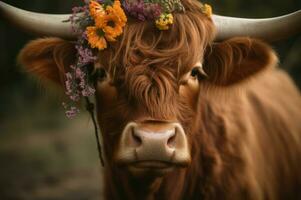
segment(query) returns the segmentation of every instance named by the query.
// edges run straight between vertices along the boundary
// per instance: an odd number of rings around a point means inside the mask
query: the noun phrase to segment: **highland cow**
[[[235,24],[239,19],[224,18],[234,27],[221,27],[223,17],[214,15],[213,20],[200,11],[201,4],[195,0],[181,0],[186,13],[174,13],[174,25],[167,31],[159,31],[149,22],[129,21],[125,26],[123,35],[114,43],[100,53],[91,73],[96,74],[95,85],[98,123],[102,134],[106,163],[104,173],[105,199],[173,199],[297,199],[301,199],[301,97],[298,90],[286,73],[277,66],[279,60],[272,48],[260,39],[276,40],[287,36],[275,31],[286,25],[289,33],[301,31],[291,25],[292,17],[300,19],[300,12],[293,16],[286,16],[287,23],[278,24],[272,19],[272,25],[263,24],[250,20],[240,20],[242,24],[250,24],[250,30],[237,32],[241,24]],[[76,51],[74,42],[55,37],[34,40],[26,45],[19,55],[19,61],[29,73],[34,74],[41,79],[56,83],[64,88],[66,79],[65,74],[75,60]],[[41,31],[43,35],[65,37],[68,33],[65,23],[56,30],[52,22],[50,29]],[[9,18],[23,12],[12,14],[14,9],[1,2],[1,8]],[[38,33],[36,24],[24,24],[19,22],[19,26]],[[252,27],[269,26],[269,30],[251,31]]]

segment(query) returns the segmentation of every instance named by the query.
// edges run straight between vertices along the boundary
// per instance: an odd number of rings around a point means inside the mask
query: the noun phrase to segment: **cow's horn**
[[[213,19],[218,31],[217,40],[221,40],[237,36],[247,36],[261,38],[270,41],[276,41],[290,36],[301,31],[301,10],[294,13],[274,18],[258,19],[252,19],[238,18],[215,15],[213,15]],[[9,5],[0,1],[0,14],[18,27],[26,31],[42,36],[54,36],[72,39],[77,36],[72,31],[70,22],[64,22],[72,15],[68,14],[45,14],[26,11]]]
[[[20,28],[28,32],[41,36],[53,36],[60,37],[68,39],[72,39],[76,37],[73,33],[71,27],[71,22],[63,22],[68,20],[71,15],[69,14],[45,14],[26,11],[9,5],[5,3],[0,1],[0,15],[5,18],[11,23]]]
[[[300,10],[293,13],[286,15],[278,17],[270,18],[254,19],[238,18],[222,16],[217,15],[213,15],[213,20],[217,28],[217,35],[216,40],[222,40],[233,37],[238,36],[248,36],[263,39],[267,41],[275,41],[279,40],[284,39],[290,36],[301,32],[301,10]]]

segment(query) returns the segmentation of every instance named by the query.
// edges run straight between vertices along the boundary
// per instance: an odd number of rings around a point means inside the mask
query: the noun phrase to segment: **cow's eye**
[[[199,69],[198,68],[200,67],[194,67],[191,71],[191,76],[193,77],[197,77],[199,74]]]
[[[203,80],[207,78],[207,75],[202,68],[203,67],[198,66],[196,67],[194,67],[191,71],[190,75],[192,76],[190,77],[197,78],[199,80]]]
[[[94,76],[95,76],[95,79],[100,81],[104,79],[105,77],[106,79],[107,74],[105,70],[106,69],[101,68],[97,68],[99,69],[96,69]]]

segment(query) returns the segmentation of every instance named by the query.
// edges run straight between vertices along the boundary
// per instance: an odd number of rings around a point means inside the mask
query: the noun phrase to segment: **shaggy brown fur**
[[[298,168],[301,164],[301,99],[300,94],[286,74],[280,70],[274,68],[277,61],[275,54],[269,46],[262,42],[248,38],[235,38],[218,43],[211,42],[215,35],[212,21],[201,13],[199,2],[192,0],[182,0],[186,10],[185,14],[178,13],[174,15],[175,21],[170,31],[158,31],[151,22],[138,22],[130,20],[120,40],[101,53],[98,66],[106,69],[108,76],[105,80],[98,82],[96,86],[97,111],[99,124],[102,131],[107,164],[105,170],[105,199],[252,199],[301,199],[301,172]],[[178,121],[183,127],[188,138],[192,157],[191,165],[184,169],[178,169],[161,178],[148,177],[136,178],[125,169],[116,165],[114,158],[121,133],[127,122],[149,120]],[[68,71],[68,66],[75,60],[73,43],[56,38],[47,38],[31,42],[21,51],[19,59],[28,71],[42,78],[64,85],[63,72]],[[199,60],[203,63],[203,67],[209,78],[204,81],[185,77]],[[246,82],[248,77],[254,77]]]

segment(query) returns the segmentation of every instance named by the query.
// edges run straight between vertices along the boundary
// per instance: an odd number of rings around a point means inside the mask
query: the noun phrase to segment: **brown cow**
[[[200,12],[200,4],[196,1],[182,0],[187,13],[174,15],[174,24],[171,31],[156,31],[152,24],[132,21],[126,25],[122,38],[100,54],[94,70],[100,74],[96,81],[96,95],[98,122],[102,132],[106,160],[105,175],[105,199],[255,199],[301,199],[301,190],[301,98],[300,94],[286,73],[276,67],[277,59],[274,51],[264,42],[246,37],[236,37],[219,42],[213,42],[215,35],[215,28],[212,21]],[[57,38],[43,38],[31,42],[20,52],[19,61],[30,72],[45,80],[50,80],[60,85],[64,85],[64,73],[74,61],[75,50],[72,42]]]

